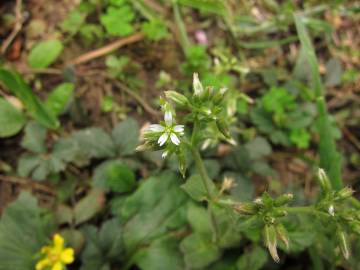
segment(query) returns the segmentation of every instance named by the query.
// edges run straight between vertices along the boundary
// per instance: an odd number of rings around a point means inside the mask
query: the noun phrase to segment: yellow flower
[[[41,249],[40,253],[42,254],[42,259],[36,263],[36,270],[64,270],[66,264],[71,264],[74,260],[74,250],[71,248],[64,248],[64,239],[58,234],[53,235],[53,241],[51,245],[45,246]]]

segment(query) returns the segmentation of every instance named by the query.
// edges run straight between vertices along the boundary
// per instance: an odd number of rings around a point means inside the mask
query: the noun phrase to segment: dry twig
[[[20,31],[21,31],[23,22],[22,11],[22,0],[16,0],[15,11],[15,24],[13,29],[9,36],[6,38],[1,47],[1,53],[4,54],[6,54],[5,53],[12,42]]]
[[[112,52],[126,45],[137,42],[143,39],[144,37],[145,36],[141,33],[136,33],[128,37],[119,39],[114,42],[107,45],[98,49],[88,52],[82,55],[81,55],[68,63],[66,64],[71,65],[76,65],[84,63],[99,57],[103,56]]]

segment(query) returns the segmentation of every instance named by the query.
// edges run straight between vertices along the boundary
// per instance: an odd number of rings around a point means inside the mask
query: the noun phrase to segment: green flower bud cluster
[[[265,192],[261,197],[250,203],[235,204],[233,207],[235,211],[242,215],[249,216],[255,216],[262,221],[263,225],[263,231],[264,243],[275,262],[279,262],[279,257],[277,251],[277,245],[278,241],[283,242],[286,248],[289,248],[289,240],[288,233],[285,227],[280,223],[279,219],[286,216],[287,212],[281,208],[285,206],[293,199],[293,195],[289,193],[281,195],[276,198],[272,198],[269,194]]]

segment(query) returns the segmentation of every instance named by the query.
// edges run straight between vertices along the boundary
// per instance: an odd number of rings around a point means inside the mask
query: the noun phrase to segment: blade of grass
[[[320,158],[320,165],[328,174],[334,189],[337,190],[341,189],[343,185],[341,177],[341,154],[337,151],[335,139],[333,135],[331,124],[325,101],[324,90],[319,71],[319,67],[313,46],[301,15],[294,15],[295,23],[298,34],[301,44],[304,49],[307,61],[310,67],[312,87],[314,88],[317,103],[318,115],[318,127],[320,138],[319,148]]]
[[[190,46],[191,44],[189,40],[184,22],[180,13],[179,7],[177,1],[175,0],[172,1],[174,16],[176,25],[178,29],[180,36],[181,47],[182,47],[184,54],[186,54],[187,50]]]

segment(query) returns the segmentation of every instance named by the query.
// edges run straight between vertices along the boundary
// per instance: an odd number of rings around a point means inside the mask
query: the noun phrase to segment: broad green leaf
[[[31,50],[28,57],[28,61],[29,65],[33,68],[45,68],[51,65],[58,57],[62,51],[63,49],[63,44],[58,40],[49,40],[47,41],[43,41],[36,44]]]
[[[251,249],[252,250],[246,252],[238,259],[237,264],[237,269],[240,270],[245,270],[243,269],[250,270],[258,270],[263,269],[263,267],[268,260],[268,254],[266,250],[259,246],[255,246],[255,247]]]
[[[48,128],[55,129],[59,126],[59,123],[55,116],[48,110],[32,91],[32,90],[25,82],[17,73],[6,70],[7,69],[0,68],[0,79],[3,83],[13,94],[19,98],[29,112],[33,118],[41,124]]]
[[[162,236],[181,227],[186,223],[186,219],[185,215],[187,196],[179,187],[181,180],[178,176],[171,172],[167,171],[159,175],[151,177],[143,182],[136,192],[124,200],[119,211],[120,217],[124,222],[124,242],[128,252],[130,252],[140,245],[144,245],[149,243],[153,240]]]
[[[99,229],[92,225],[88,225],[83,228],[83,232],[86,237],[86,245],[81,257],[82,261],[82,265],[80,270],[110,270],[110,262],[119,262],[121,258],[123,251],[122,229],[117,219],[112,219],[104,222],[100,229]]]
[[[271,146],[267,140],[262,137],[256,137],[251,141],[246,143],[245,147],[249,153],[250,159],[255,160],[263,157],[269,155],[272,151]]]
[[[65,109],[69,102],[73,94],[74,88],[74,84],[72,83],[63,83],[59,85],[50,93],[45,104],[45,105],[48,109],[50,111],[55,115],[57,116],[61,114]]]
[[[139,142],[139,126],[137,122],[132,118],[128,118],[122,122],[118,123],[114,128],[112,132],[112,136],[116,146],[117,151],[119,155],[124,156],[132,154],[135,152],[135,148],[138,146]]]
[[[67,246],[69,246],[73,248],[77,254],[81,252],[85,243],[85,239],[84,235],[81,231],[76,229],[71,229],[67,228],[61,230],[60,233],[64,238]]]
[[[105,162],[96,168],[94,175],[93,181],[95,186],[101,188],[108,189],[114,192],[120,192],[118,193],[128,192],[132,190],[135,186],[135,175],[133,171],[126,165],[122,162],[118,160],[111,160]]]
[[[206,269],[206,267],[220,258],[222,254],[222,252],[220,248],[216,246],[212,240],[212,236],[203,234],[193,233],[185,238],[180,244],[180,248],[184,255],[185,264],[187,269],[195,269],[199,268],[202,269]]]
[[[208,197],[208,193],[206,188],[200,176],[201,175],[196,174],[194,175],[193,175],[187,179],[185,184],[181,185],[181,188],[186,191],[187,194],[193,199],[197,201],[202,201],[207,199]],[[211,183],[210,181],[210,191],[211,195],[216,193],[216,188],[212,181]]]
[[[185,269],[181,254],[178,247],[178,239],[173,238],[169,238],[161,239],[153,241],[150,246],[140,250],[135,256],[135,261],[138,267],[142,270],[181,270]]]
[[[205,208],[193,203],[194,202],[190,202],[189,204],[188,202],[187,217],[189,223],[190,223],[191,227],[194,232],[199,233],[212,234],[213,230],[210,218],[209,213]]]
[[[105,198],[104,194],[101,190],[95,189],[93,189],[83,198],[75,205],[74,210],[75,224],[80,224],[92,218],[104,208],[105,202]]]
[[[28,177],[33,172],[36,167],[38,167],[41,162],[41,158],[39,156],[30,154],[32,155],[22,155],[18,161],[17,172],[21,177]]]
[[[47,237],[50,233],[49,221],[44,217],[43,212],[37,205],[37,201],[30,193],[22,192],[16,201],[9,205],[3,214],[0,221],[0,270],[26,270],[35,269],[36,257],[35,255],[40,251],[43,245],[47,244]]]
[[[249,201],[253,199],[254,197],[255,189],[254,185],[251,180],[251,178],[244,176],[245,175],[229,172],[231,173],[226,173],[226,177],[233,178],[235,181],[235,186],[230,191],[232,197],[237,201]]]
[[[93,127],[89,128],[73,133],[73,137],[77,142],[81,151],[82,151],[84,155],[88,156],[88,158],[100,158],[111,157],[115,155],[115,147],[112,139],[104,130],[100,128]]]
[[[0,98],[0,137],[5,138],[3,137],[8,137],[12,136],[16,134],[21,130],[24,125],[26,121],[26,120],[22,112],[16,108],[8,102],[2,98]]]
[[[142,31],[145,33],[146,37],[150,39],[150,40],[157,41],[162,39],[168,35],[168,33],[166,25],[160,20],[152,20],[148,22],[142,24]]]
[[[105,28],[108,34],[112,36],[126,36],[133,33],[134,29],[132,25],[132,21],[133,21],[135,17],[135,13],[129,5],[123,5],[119,7],[113,7],[111,6],[107,8],[106,13],[100,16],[100,22]]]
[[[47,134],[47,130],[42,126],[35,122],[30,122],[26,125],[25,130],[25,134],[21,142],[21,146],[30,151],[36,153],[44,153],[47,151],[45,143],[46,138]]]

